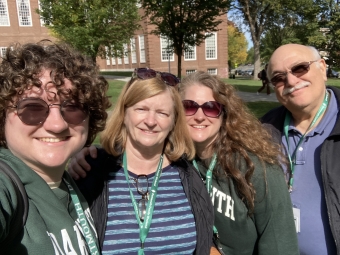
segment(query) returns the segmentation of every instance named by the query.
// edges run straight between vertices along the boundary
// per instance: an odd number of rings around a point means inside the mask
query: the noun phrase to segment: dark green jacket
[[[256,157],[250,157],[256,167],[251,181],[256,192],[254,213],[248,217],[248,210],[245,203],[240,198],[232,178],[227,178],[225,173],[217,166],[214,171],[220,172],[218,182],[214,176],[212,184],[213,186],[212,196],[215,212],[215,225],[218,230],[222,246],[226,255],[250,255],[254,254],[263,255],[292,255],[299,254],[291,202],[287,187],[282,170],[279,166],[265,164],[265,169]],[[201,172],[205,178],[206,169],[200,161],[199,166]],[[245,174],[246,168],[241,166],[241,172]]]
[[[29,202],[29,209],[26,224],[22,230],[20,235],[11,243],[2,243],[13,225],[13,221],[18,218],[14,217],[17,207],[17,197],[11,181],[4,175],[0,173],[0,254],[3,254],[4,247],[9,247],[9,254],[21,255],[25,254],[34,255],[69,254],[89,254],[85,249],[83,236],[75,222],[78,217],[70,198],[66,185],[61,185],[61,188],[51,190],[47,183],[31,169],[8,150],[0,148],[0,159],[6,162],[17,174],[20,178],[26,190]],[[69,175],[65,172],[64,177],[73,187],[77,193],[83,209],[89,212],[87,204]]]

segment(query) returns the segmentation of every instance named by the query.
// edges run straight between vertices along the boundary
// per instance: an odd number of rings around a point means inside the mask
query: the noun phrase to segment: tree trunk
[[[179,52],[177,55],[178,59],[178,63],[177,68],[178,69],[177,72],[177,77],[180,78],[181,78],[181,64],[182,56],[182,52]]]
[[[254,75],[253,79],[258,79],[257,76],[258,72],[262,71],[261,70],[261,66],[260,51],[260,41],[256,39],[254,41],[253,39],[254,55]]]

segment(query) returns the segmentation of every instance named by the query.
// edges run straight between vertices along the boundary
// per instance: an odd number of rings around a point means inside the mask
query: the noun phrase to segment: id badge
[[[293,211],[294,219],[296,230],[297,233],[301,232],[300,225],[300,209],[298,208],[294,205],[293,207]]]

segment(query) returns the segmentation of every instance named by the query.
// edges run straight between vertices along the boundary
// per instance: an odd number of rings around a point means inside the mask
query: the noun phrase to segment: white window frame
[[[2,5],[3,9],[1,10],[0,11],[0,26],[10,26],[10,22],[8,8],[7,0],[0,0],[0,4],[1,2],[3,6]]]
[[[212,75],[217,75],[217,68],[208,68],[207,70],[207,74],[208,73]]]
[[[7,49],[7,47],[0,47],[0,56],[1,58],[4,57]]]
[[[43,19],[40,17],[40,23],[43,28],[45,24],[45,23]],[[38,7],[40,11],[41,9],[41,5],[39,0],[38,1]]]
[[[168,62],[170,58],[171,63],[172,62],[174,61],[174,53],[170,54],[168,54],[168,50],[169,40],[167,37],[161,36],[160,38],[161,58],[161,62]]]
[[[186,70],[186,75],[188,75],[196,72],[196,70],[194,69],[189,69],[191,70]]]
[[[30,1],[28,0],[16,0],[17,12],[18,16],[19,26],[24,27],[31,27],[32,25],[32,17],[31,12]],[[23,13],[23,12],[20,8],[20,4],[23,3],[26,5],[27,5],[27,13]],[[27,24],[24,23],[23,18],[25,17],[28,19],[24,22],[27,22]]]
[[[140,35],[139,38],[139,47],[140,59],[140,63],[144,63],[146,62],[145,51],[145,40],[144,35]]]
[[[124,56],[124,64],[129,64],[129,55],[128,46],[127,44],[123,44]]]
[[[217,59],[217,33],[215,32],[213,33],[208,33],[212,35],[211,36],[205,39],[205,54],[206,60],[210,60]],[[207,32],[206,34],[208,34]]]
[[[109,65],[107,66],[111,65],[109,53],[111,53],[109,51],[109,47],[105,46],[105,50],[106,60],[106,65]]]
[[[116,65],[116,58],[117,57],[113,56],[112,55],[111,60],[112,65]],[[113,49],[114,48],[112,44],[111,49]]]
[[[130,45],[131,59],[131,63],[133,64],[137,63],[136,47],[135,38],[131,38],[130,41]]]
[[[122,58],[120,57],[118,57],[117,60],[118,65],[121,65],[122,63]]]
[[[187,61],[192,61],[196,60],[196,45],[192,46],[188,46],[188,51],[187,49],[184,53],[184,60]]]

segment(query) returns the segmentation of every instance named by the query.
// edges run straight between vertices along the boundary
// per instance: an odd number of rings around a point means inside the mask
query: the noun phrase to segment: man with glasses
[[[296,44],[287,44],[276,49],[270,59],[268,67],[268,78],[274,88],[277,98],[282,105],[268,112],[261,120],[272,134],[274,139],[281,144],[289,162],[285,170],[289,189],[292,199],[294,215],[300,250],[301,254],[315,255],[324,254],[340,254],[340,248],[337,252],[336,243],[340,243],[340,199],[340,186],[338,182],[340,178],[340,123],[338,119],[340,90],[333,87],[326,87],[326,63],[320,56],[315,48]]]

